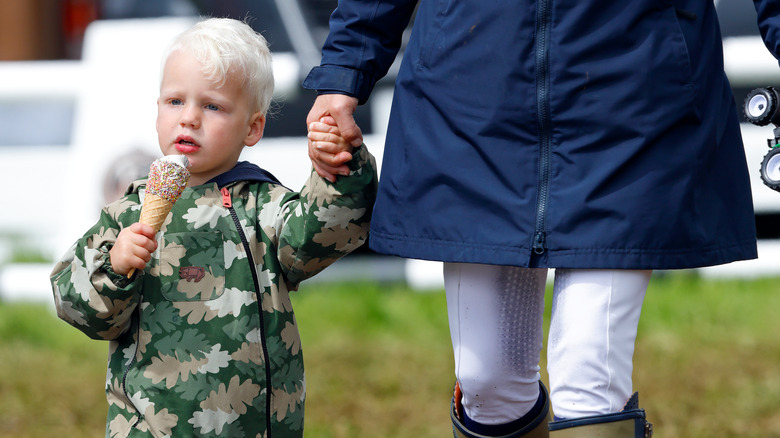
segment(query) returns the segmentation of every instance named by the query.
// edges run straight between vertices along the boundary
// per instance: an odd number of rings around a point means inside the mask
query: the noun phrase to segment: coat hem
[[[701,248],[661,250],[653,249],[619,248],[547,249],[545,256],[532,263],[532,247],[515,247],[479,244],[468,242],[458,242],[388,235],[372,230],[369,241],[370,248],[377,253],[408,258],[447,262],[474,263],[528,267],[585,269],[653,269],[666,270],[695,268],[725,264],[736,261],[758,258],[756,240],[747,240],[733,244]]]

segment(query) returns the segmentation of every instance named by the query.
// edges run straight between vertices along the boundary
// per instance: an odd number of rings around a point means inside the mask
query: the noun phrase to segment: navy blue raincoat
[[[667,269],[712,265],[756,257],[755,225],[750,188],[734,98],[723,69],[721,39],[713,0],[422,0],[396,83],[377,200],[371,225],[370,244],[377,252],[422,259],[524,266],[583,268]],[[350,94],[365,103],[376,81],[385,75],[399,48],[401,35],[417,4],[417,0],[341,0],[330,21],[331,32],[324,47],[321,66],[312,70],[304,83],[305,88]],[[755,0],[763,35],[772,53],[780,53],[780,19],[778,2]]]

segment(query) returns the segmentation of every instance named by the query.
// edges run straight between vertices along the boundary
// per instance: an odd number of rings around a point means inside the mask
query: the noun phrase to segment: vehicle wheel
[[[775,147],[766,154],[762,162],[760,174],[763,182],[773,190],[780,191],[780,147]]]
[[[776,89],[770,87],[758,88],[751,91],[746,97],[743,108],[747,120],[754,125],[763,126],[767,125],[771,122],[777,124],[780,120],[777,113],[779,97]]]

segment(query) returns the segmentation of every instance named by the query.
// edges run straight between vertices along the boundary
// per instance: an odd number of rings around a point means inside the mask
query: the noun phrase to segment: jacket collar
[[[206,184],[216,183],[220,189],[232,183],[240,181],[265,182],[282,185],[281,183],[274,175],[252,163],[245,161],[239,161],[232,169],[209,180]]]

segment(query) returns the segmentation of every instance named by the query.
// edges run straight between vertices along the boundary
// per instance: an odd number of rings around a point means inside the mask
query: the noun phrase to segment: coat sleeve
[[[132,280],[113,272],[110,266],[108,252],[115,242],[121,226],[117,219],[119,212],[113,208],[121,205],[121,200],[102,211],[99,221],[83,236],[74,243],[54,268],[50,278],[52,285],[56,310],[59,317],[94,339],[103,340],[113,340],[129,328],[131,316],[140,299],[140,286],[142,281],[137,273]]]
[[[754,4],[757,12],[758,26],[766,46],[777,59],[780,59],[780,2],[773,0],[754,0]]]
[[[336,183],[331,183],[312,171],[308,180],[298,196],[291,196],[288,201],[282,205],[283,223],[278,230],[278,250],[277,257],[289,284],[294,290],[301,281],[318,273],[337,260],[362,245],[367,239],[371,215],[377,191],[377,175],[374,157],[368,151],[364,145],[354,150],[352,160],[348,163],[350,175],[338,177]]]
[[[321,65],[313,69],[303,83],[304,88],[317,90],[321,92],[339,92],[358,98],[360,104],[365,103],[377,81],[386,75],[401,46],[403,32],[408,25],[418,0],[371,1],[361,0],[346,0],[339,2],[330,19],[330,32],[323,47]]]

